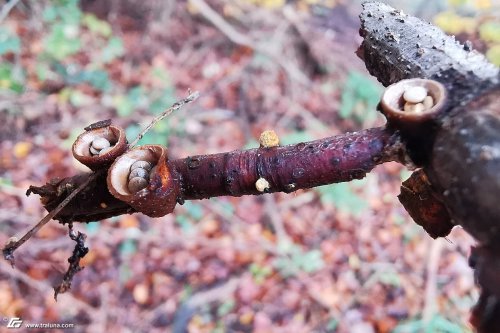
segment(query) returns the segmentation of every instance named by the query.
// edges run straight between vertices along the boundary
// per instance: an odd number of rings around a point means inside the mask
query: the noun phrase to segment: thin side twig
[[[198,91],[196,91],[191,93],[185,98],[175,103],[158,116],[153,119],[150,124],[143,129],[129,146],[132,148],[137,145],[138,141],[157,123],[175,111],[179,110],[181,108],[185,105],[197,99],[200,95]]]
[[[444,242],[439,239],[437,240],[433,240],[432,243],[428,259],[426,270],[426,280],[425,291],[424,306],[422,312],[422,320],[425,325],[428,325],[437,311],[436,297],[438,293],[437,286],[437,279],[439,262],[441,257],[442,251],[444,247]]]

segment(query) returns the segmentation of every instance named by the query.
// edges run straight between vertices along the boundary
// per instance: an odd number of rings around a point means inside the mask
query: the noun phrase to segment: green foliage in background
[[[8,63],[0,63],[0,89],[10,90],[17,93],[21,93],[24,89],[23,82],[24,84],[24,71],[18,67]]]
[[[8,30],[2,27],[0,27],[0,56],[10,52],[14,53],[18,53],[20,50],[21,42],[19,38]]]
[[[375,111],[381,95],[382,93],[382,88],[371,78],[367,75],[356,71],[350,71],[346,81],[344,84],[341,99],[341,104],[339,112],[340,117],[344,119],[351,118],[361,123],[374,120],[377,114]]]
[[[257,284],[262,284],[268,276],[269,276],[273,273],[272,267],[266,266],[262,266],[256,263],[252,263],[249,267],[249,270],[254,280]]]
[[[170,75],[166,69],[153,67],[150,74],[155,81],[155,85],[139,85],[131,88],[123,86],[122,82],[114,81],[110,75],[110,65],[125,54],[123,39],[115,35],[110,24],[92,14],[82,12],[79,6],[79,0],[55,0],[44,3],[42,15],[43,28],[42,32],[41,51],[35,59],[35,70],[33,74],[41,82],[60,82],[65,87],[57,92],[59,103],[68,103],[77,109],[99,103],[115,111],[119,117],[128,118],[137,112],[146,112],[156,116],[176,101],[175,90],[172,85]],[[21,66],[17,57],[8,57],[12,60],[1,59],[0,68],[0,89],[22,94],[25,89],[26,70]],[[26,48],[30,45],[23,45],[20,37],[6,28],[0,26],[0,56],[12,54],[17,55]],[[167,121],[155,126],[140,143],[164,143],[171,130]],[[135,137],[140,131],[139,125],[132,125],[127,128],[127,134],[129,138]],[[89,94],[81,89],[81,85],[88,85],[97,91],[100,95]],[[89,62],[82,64],[78,55],[84,55]],[[176,130],[183,130],[179,126]]]
[[[500,24],[496,15],[490,15],[492,9],[495,1],[487,0],[448,0],[450,7],[448,10],[438,13],[434,18],[434,23],[449,34],[456,35],[465,34],[473,39],[478,31],[479,38],[486,46],[486,55],[489,60],[500,67]]]
[[[46,7],[42,15],[44,22],[48,23],[49,27],[49,33],[45,38],[43,43],[45,52],[48,56],[60,61],[71,55],[77,53],[81,47],[81,43],[79,38],[80,24],[82,14],[78,6],[78,0],[66,0],[64,1],[55,1],[52,6]]]
[[[316,187],[315,190],[319,192],[321,202],[325,205],[332,205],[341,211],[356,216],[358,216],[364,212],[368,207],[368,205],[361,195],[356,193],[356,190],[361,188],[366,185],[366,178],[362,180],[355,180],[348,183],[340,183]]]
[[[396,327],[391,333],[458,333],[471,332],[467,328],[454,323],[451,321],[436,313],[426,324],[422,319],[415,319],[401,324]]]
[[[325,264],[322,255],[322,251],[314,249],[309,251],[305,251],[297,244],[286,242],[284,242],[278,245],[281,255],[276,258],[273,263],[273,266],[280,272],[281,276],[286,277],[294,276],[301,272],[312,273],[317,271],[323,268]]]

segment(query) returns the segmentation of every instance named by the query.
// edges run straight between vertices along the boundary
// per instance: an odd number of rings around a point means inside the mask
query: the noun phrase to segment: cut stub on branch
[[[398,198],[414,221],[419,225],[423,227],[426,232],[433,238],[444,237],[448,235],[453,227],[450,217],[446,208],[443,203],[439,200],[439,196],[432,187],[423,169],[414,172],[401,186],[401,192],[398,196]]]
[[[159,217],[167,215],[173,211],[179,197],[180,191],[180,177],[174,168],[170,164],[167,157],[167,148],[160,145],[146,145],[132,149],[115,160],[115,161],[109,169],[107,180],[108,188],[112,195],[119,200],[125,202],[139,212],[152,217]]]

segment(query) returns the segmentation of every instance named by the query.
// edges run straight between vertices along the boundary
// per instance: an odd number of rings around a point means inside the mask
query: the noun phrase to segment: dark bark
[[[314,141],[273,148],[261,148],[210,155],[193,156],[168,162],[181,176],[181,196],[177,199],[181,203],[185,200],[200,199],[226,195],[234,196],[253,195],[275,192],[291,192],[301,189],[362,178],[377,165],[389,161],[402,161],[404,157],[404,150],[399,140],[398,134],[385,128],[375,128],[358,132],[345,134]],[[111,195],[106,186],[106,175],[101,175],[76,197],[54,218],[63,222],[78,221],[85,222],[97,220],[126,213],[133,213],[134,209]],[[39,187],[31,187],[29,191],[41,195],[47,210],[51,210],[67,195],[67,191],[75,188],[87,178],[82,175]],[[261,177],[266,179],[270,185],[269,191],[259,193],[254,183]]]
[[[479,241],[485,245],[499,247],[500,231],[500,89],[496,89],[466,106],[455,110],[453,114],[446,118],[437,136],[432,155],[431,162],[426,171],[432,184],[437,188],[455,223],[461,225]]]
[[[223,195],[238,196],[263,194],[256,189],[255,183],[260,178],[265,178],[271,186],[267,192],[292,192],[296,190],[328,184],[348,181],[362,178],[378,164],[391,160],[398,160],[398,136],[384,128],[375,128],[309,142],[281,147],[252,149],[244,151],[236,151],[220,154],[195,156],[174,161],[173,165],[182,176],[183,199],[200,199]]]
[[[365,39],[359,51],[369,71],[386,86],[402,79],[417,77],[434,79],[444,84],[448,91],[448,108],[439,121],[435,139],[429,147],[429,157],[424,169],[429,181],[425,186],[415,186],[419,190],[423,189],[427,199],[421,202],[413,190],[402,189],[401,200],[412,216],[432,234],[446,234],[450,216],[453,223],[461,225],[481,243],[472,252],[470,263],[475,270],[476,279],[482,290],[482,294],[472,314],[471,322],[480,333],[497,332],[500,325],[499,316],[500,310],[500,256],[500,203],[500,104],[499,69],[486,61],[482,55],[470,49],[469,45],[461,45],[435,27],[414,17],[409,17],[381,3],[367,3],[361,16],[362,26],[361,33]],[[404,138],[411,151],[419,143],[408,138]],[[436,210],[428,206],[429,201]]]
[[[496,66],[487,61],[485,57],[480,53],[471,49],[468,45],[462,45],[452,37],[445,34],[438,28],[418,18],[410,16],[385,4],[377,2],[371,2],[363,4],[363,11],[360,18],[362,24],[360,34],[365,38],[358,52],[364,61],[369,72],[376,77],[385,86],[409,78],[424,78],[433,79],[444,84],[449,91],[450,106],[462,105],[472,100],[498,83],[500,78],[500,71]]]

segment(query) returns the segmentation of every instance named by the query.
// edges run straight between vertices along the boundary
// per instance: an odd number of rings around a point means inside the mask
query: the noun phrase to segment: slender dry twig
[[[2,250],[5,259],[11,262],[12,267],[14,264],[14,258],[13,254],[15,250],[21,246],[35,234],[65,207],[69,202],[101,173],[99,170],[98,172],[92,173],[78,188],[73,191],[54,209],[41,220],[25,234],[22,238],[18,240],[10,241]]]
[[[143,129],[134,140],[130,145],[132,149],[144,135],[157,123],[172,113],[178,110],[185,105],[197,99],[200,95],[198,91],[190,92],[187,97],[175,103],[158,116],[153,119],[150,124]]]
[[[12,0],[3,5],[0,14],[0,23],[7,17],[10,12],[19,2],[19,0]]]
[[[283,59],[282,52],[277,52],[255,41],[239,32],[234,28],[221,16],[215,11],[203,0],[190,0],[190,2],[196,6],[200,10],[200,14],[204,17],[232,41],[233,43],[250,48],[259,52],[266,56],[283,68],[290,77],[301,83],[306,84],[310,81],[307,75],[306,75],[298,68],[291,63]]]
[[[437,272],[442,251],[444,246],[444,242],[440,239],[432,241],[431,247],[427,263],[426,274],[426,281],[425,292],[424,305],[422,313],[422,319],[423,323],[427,325],[431,320],[433,316],[437,311],[436,306],[437,282]]]

